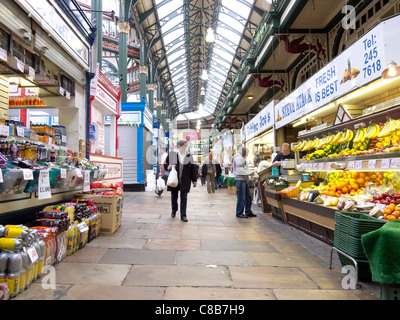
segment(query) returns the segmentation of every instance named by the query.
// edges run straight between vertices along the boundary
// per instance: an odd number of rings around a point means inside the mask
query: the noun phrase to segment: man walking
[[[235,184],[237,188],[237,196],[236,217],[240,218],[255,217],[257,216],[252,213],[251,209],[252,199],[251,193],[247,183],[248,176],[252,175],[252,176],[256,173],[248,169],[247,163],[245,159],[248,153],[248,148],[242,147],[237,155],[236,154],[233,160],[233,171],[235,178]],[[245,214],[243,214],[243,210],[245,210]]]

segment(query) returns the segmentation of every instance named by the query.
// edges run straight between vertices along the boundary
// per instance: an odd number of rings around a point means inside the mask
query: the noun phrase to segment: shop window
[[[375,5],[375,12],[379,11],[381,8],[381,4],[379,0]]]
[[[10,38],[9,34],[4,31],[1,28],[0,31],[0,47],[7,51],[8,51],[9,46]]]
[[[383,6],[385,6],[388,2],[389,4],[389,0],[383,0]]]
[[[368,12],[368,19],[372,18],[372,17],[374,13],[373,7],[369,9]]]
[[[14,40],[12,42],[12,55],[22,61],[23,61],[23,47],[18,43]]]
[[[362,26],[365,22],[366,24],[367,19],[367,15],[365,14],[364,14],[361,19],[361,24]]]

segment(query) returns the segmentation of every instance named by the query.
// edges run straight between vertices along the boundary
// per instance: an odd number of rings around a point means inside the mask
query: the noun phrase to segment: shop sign
[[[112,110],[113,113],[117,113],[117,101],[112,98],[104,89],[100,83],[97,85],[96,92],[96,99],[100,100],[108,109]]]
[[[65,48],[76,56],[81,63],[88,68],[89,48],[71,27],[71,24],[66,22],[64,17],[60,13],[56,11],[55,7],[46,0],[21,0],[20,3],[30,11],[35,18],[45,24],[51,34],[60,40]]]
[[[274,110],[275,102],[273,101],[266,106],[252,119],[245,125],[245,131],[246,141],[247,141],[272,127],[274,123]]]
[[[275,106],[275,124],[277,129],[300,118],[305,115],[374,80],[380,77],[388,62],[388,54],[398,53],[396,40],[400,35],[399,27],[393,27],[400,22],[400,17],[397,16],[383,22],[369,32],[343,52],[288,96]],[[388,31],[391,37],[387,36]]]

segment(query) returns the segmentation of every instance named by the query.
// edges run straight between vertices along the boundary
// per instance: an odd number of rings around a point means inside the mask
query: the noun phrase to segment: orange
[[[335,192],[331,191],[329,191],[328,195],[332,197],[336,196],[335,195]]]
[[[359,176],[359,172],[355,171],[356,172],[352,172],[351,175],[353,179],[357,179]]]
[[[394,212],[396,209],[396,205],[393,203],[392,203],[388,205],[388,208],[392,211],[390,212]]]
[[[337,190],[342,190],[343,186],[343,184],[342,183],[338,183],[336,186]]]
[[[391,215],[392,211],[389,207],[386,207],[383,211],[383,213],[387,215],[387,216]]]
[[[332,186],[329,190],[332,192],[336,192],[337,189],[336,186]]]
[[[364,172],[359,172],[359,176],[360,178],[364,178],[368,175]]]
[[[361,177],[357,179],[357,183],[360,185],[364,185],[365,183],[365,182],[364,178],[361,178]]]
[[[343,187],[342,189],[342,193],[345,194],[349,192],[349,191],[347,187]]]
[[[367,183],[369,181],[372,179],[368,176],[367,175],[364,179]]]
[[[359,185],[356,183],[355,183],[351,185],[351,189],[354,190],[358,190],[359,189]]]

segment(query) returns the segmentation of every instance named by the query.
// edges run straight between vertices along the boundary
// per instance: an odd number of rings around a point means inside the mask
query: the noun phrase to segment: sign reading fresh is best
[[[394,49],[389,47],[394,45],[389,43],[395,41],[392,24],[396,23],[400,23],[400,17],[397,16],[381,23],[343,52],[288,96],[275,105],[275,125],[277,129],[300,118],[357,88],[362,86],[380,77],[383,70],[388,63],[387,54]],[[390,41],[385,35],[387,29],[391,29],[392,38]],[[397,39],[400,35],[399,28],[396,29]]]

